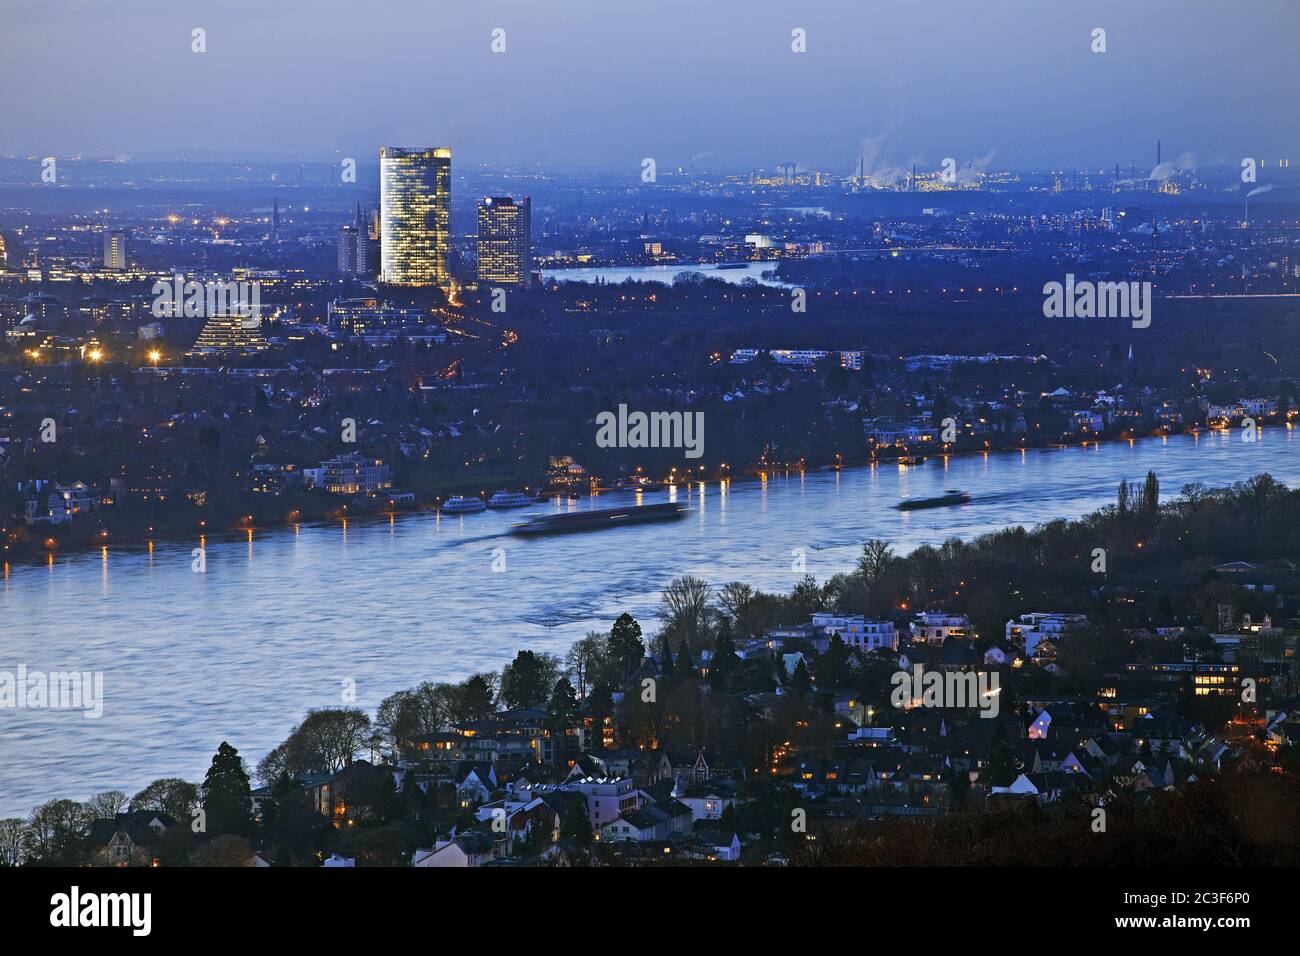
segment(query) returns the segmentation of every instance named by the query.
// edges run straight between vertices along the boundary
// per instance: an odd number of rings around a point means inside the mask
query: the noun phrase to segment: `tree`
[[[589,853],[594,841],[592,828],[587,816],[585,805],[574,802],[567,806],[561,816],[561,829],[560,838],[571,845],[580,857],[585,858]]]
[[[206,817],[206,833],[213,837],[228,834],[243,836],[252,833],[252,816],[249,778],[236,748],[223,741],[219,747],[206,774],[202,790],[203,809]]]
[[[268,754],[258,766],[259,777],[267,783],[283,772],[293,775],[305,773],[335,773],[352,763],[365,748],[372,736],[369,716],[360,708],[324,708],[310,710],[306,718],[295,728],[284,742]]]
[[[790,678],[788,687],[791,694],[797,698],[801,698],[807,695],[812,690],[811,679],[805,662],[802,658],[797,664]]]
[[[709,673],[710,685],[715,692],[726,693],[731,687],[742,661],[736,653],[729,620],[724,617],[720,622],[715,634],[713,657],[710,662]]]
[[[605,725],[613,720],[614,708],[611,685],[604,683],[598,683],[593,687],[592,692],[587,699],[587,705],[590,716],[592,738],[585,743],[588,751],[604,748]]]
[[[818,688],[822,690],[836,690],[847,686],[852,677],[849,661],[849,651],[839,634],[834,634],[830,637],[827,651],[818,658],[815,663]]]
[[[688,641],[691,647],[696,650],[704,649],[704,642],[710,615],[710,589],[708,583],[702,579],[689,575],[684,575],[672,580],[664,590],[658,615],[664,626],[664,630]]]
[[[695,666],[689,648],[685,639],[680,643],[677,657],[674,665],[676,670],[680,672],[681,676],[685,678],[692,676],[695,670]]]
[[[750,585],[740,582],[731,582],[722,587],[718,593],[718,602],[724,613],[729,616],[737,625],[741,627],[748,607],[755,598],[755,589]]]
[[[192,812],[199,802],[199,789],[197,785],[179,778],[161,778],[154,781],[131,798],[130,805],[131,810],[145,810],[165,812],[178,822],[188,822],[192,816]]]
[[[611,659],[618,672],[613,678],[619,682],[625,681],[634,669],[639,666],[645,654],[645,645],[642,638],[642,630],[638,622],[629,614],[625,612],[616,619],[609,636],[608,651]]]
[[[1142,510],[1144,517],[1153,520],[1159,513],[1159,482],[1153,470],[1149,470],[1145,480],[1142,497]]]
[[[856,564],[856,570],[863,583],[868,604],[880,602],[876,592],[878,586],[888,570],[893,559],[891,546],[882,539],[871,538],[863,546],[862,553]],[[870,607],[863,609],[869,613]]]
[[[397,754],[409,756],[415,747],[418,740],[443,730],[446,726],[453,708],[455,690],[454,685],[424,681],[416,688],[396,692],[385,698],[379,705],[373,726],[380,740]]]
[[[514,661],[502,670],[500,696],[508,708],[528,708],[543,706],[561,671],[559,659],[553,655],[524,650],[518,652]]]
[[[821,588],[817,584],[815,578],[810,575],[805,575],[793,588],[789,597],[788,602],[790,613],[796,621],[803,623],[814,613],[821,610],[823,606],[823,597]]]
[[[128,801],[126,794],[119,790],[110,790],[93,795],[87,803],[87,809],[92,815],[94,819],[111,819],[122,812]]]
[[[661,648],[660,659],[660,671],[666,682],[671,682],[675,674],[674,659],[671,651],[667,634],[663,634],[660,638]]]
[[[780,600],[774,596],[758,591],[747,584],[733,582],[720,589],[717,599],[724,616],[729,614],[733,621],[734,632],[741,637],[755,637],[761,635],[771,626],[777,623],[780,616]]]
[[[494,714],[498,680],[495,674],[481,673],[472,676],[457,687],[451,718],[456,722],[486,719]]]
[[[552,735],[562,738],[567,730],[575,726],[578,720],[578,712],[577,699],[573,687],[567,678],[562,677],[555,683],[547,709],[548,713],[547,722]]]
[[[873,586],[883,575],[892,559],[892,547],[882,539],[872,538],[865,542],[862,549],[862,553],[857,562],[856,566],[858,573],[862,576],[869,587]]]
[[[207,868],[216,867],[246,867],[253,854],[253,847],[242,837],[231,834],[224,834],[204,843],[193,853],[192,860],[194,865]]]
[[[27,855],[31,862],[45,866],[77,866],[87,859],[86,839],[89,833],[91,818],[84,804],[70,800],[63,799],[46,802],[32,811],[27,824]]]
[[[26,858],[27,836],[27,824],[23,819],[19,818],[0,819],[0,868],[21,866]]]
[[[589,686],[615,668],[613,664],[609,637],[597,631],[590,631],[586,636],[573,644],[566,655],[565,662],[577,685],[577,694],[585,697]]]

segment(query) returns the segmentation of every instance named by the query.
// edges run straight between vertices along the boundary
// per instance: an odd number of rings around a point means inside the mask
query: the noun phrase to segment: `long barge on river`
[[[622,507],[570,512],[551,515],[538,515],[512,527],[511,532],[518,535],[540,535],[594,530],[631,525],[680,519],[693,509],[687,505],[671,502],[637,506],[631,505]]]

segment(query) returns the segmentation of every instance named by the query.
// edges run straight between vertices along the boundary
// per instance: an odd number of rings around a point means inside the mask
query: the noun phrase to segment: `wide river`
[[[48,565],[9,567],[0,590],[0,669],[103,671],[104,713],[96,720],[70,709],[0,709],[0,816],[23,815],[40,802],[59,797],[82,799],[109,787],[133,793],[156,777],[182,776],[199,782],[219,742],[229,740],[252,765],[284,738],[308,708],[340,705],[353,681],[356,705],[372,710],[385,695],[425,679],[456,681],[477,670],[498,669],[523,647],[560,653],[589,629],[607,629],[619,612],[630,611],[651,632],[660,590],[672,577],[690,572],[718,585],[737,579],[772,590],[788,590],[797,580],[792,552],[804,548],[807,571],[821,580],[851,567],[864,538],[883,537],[904,551],[954,535],[966,538],[1010,525],[1077,517],[1113,500],[1117,483],[1156,470],[1166,498],[1191,481],[1219,487],[1266,470],[1291,486],[1300,481],[1300,433],[1276,426],[1251,445],[1228,433],[938,460],[907,468],[896,465],[709,483],[676,490],[695,510],[681,522],[537,539],[518,539],[505,534],[522,512],[443,517],[431,514],[343,526],[285,528],[207,543],[205,573],[192,571],[191,542],[59,557]],[[947,487],[969,490],[976,499],[966,506],[904,513],[893,508],[900,497],[936,494]],[[605,507],[628,499],[622,494],[562,506]]]

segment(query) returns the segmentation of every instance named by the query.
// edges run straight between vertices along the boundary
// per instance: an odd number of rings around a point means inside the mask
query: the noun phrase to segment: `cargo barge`
[[[896,508],[900,510],[914,510],[968,503],[972,500],[972,496],[966,492],[954,490],[948,490],[942,495],[928,498],[906,499],[897,504]]]
[[[638,524],[679,519],[692,510],[689,506],[676,503],[657,503],[652,505],[634,506],[573,512],[551,515],[539,515],[512,527],[511,532],[518,535],[538,535],[584,531]]]

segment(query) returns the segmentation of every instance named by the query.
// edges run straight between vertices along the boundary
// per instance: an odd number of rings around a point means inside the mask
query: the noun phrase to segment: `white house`
[[[671,794],[672,798],[691,809],[692,821],[720,819],[725,809],[736,803],[736,797],[720,793],[712,787],[693,787],[694,792],[688,792],[683,786],[679,777]]]
[[[478,867],[488,860],[493,858],[495,850],[493,842],[486,834],[476,832],[446,840],[436,841],[434,847],[429,849],[417,849],[412,856],[412,865],[416,867],[455,868]]]
[[[823,630],[827,634],[838,634],[846,645],[864,652],[885,648],[896,651],[898,647],[898,637],[893,623],[889,621],[867,620],[863,615],[840,615],[827,612],[819,612],[812,615],[812,625]]]
[[[1034,612],[1020,616],[1019,621],[1007,621],[1005,635],[1007,642],[1023,649],[1027,656],[1033,656],[1035,650],[1041,641],[1048,638],[1058,639],[1071,630],[1082,629],[1088,627],[1088,618],[1082,614],[1055,612]]]
[[[738,836],[734,832],[730,833],[719,833],[712,840],[714,857],[719,861],[726,862],[735,862],[740,860],[741,846]]]
[[[934,612],[920,612],[909,626],[913,641],[933,645],[941,645],[949,638],[965,639],[974,637],[970,620],[966,615]]]

